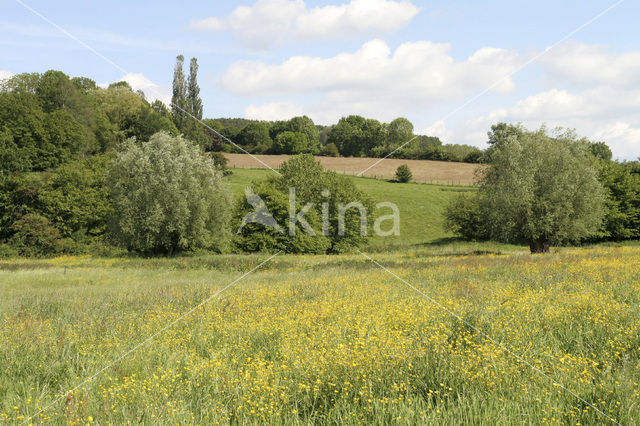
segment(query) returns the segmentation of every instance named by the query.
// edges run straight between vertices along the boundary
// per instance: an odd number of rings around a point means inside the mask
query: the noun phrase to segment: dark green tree
[[[311,151],[309,144],[307,133],[286,131],[279,134],[273,144],[273,151],[277,154],[294,154],[307,153]]]
[[[265,122],[251,122],[244,127],[237,136],[236,140],[240,146],[241,146],[249,152],[256,153],[264,153],[268,151],[272,148],[273,142],[269,134],[269,125]]]
[[[412,179],[412,174],[407,164],[403,164],[399,166],[398,167],[395,173],[395,180],[398,182],[403,183],[407,183],[411,181]]]

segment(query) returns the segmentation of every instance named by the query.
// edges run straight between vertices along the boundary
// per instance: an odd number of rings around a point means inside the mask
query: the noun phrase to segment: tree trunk
[[[544,240],[534,240],[530,242],[530,248],[531,254],[548,253],[549,251],[550,245],[549,247],[549,242]]]

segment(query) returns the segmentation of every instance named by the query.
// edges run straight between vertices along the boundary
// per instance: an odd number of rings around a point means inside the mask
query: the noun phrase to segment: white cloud
[[[481,48],[464,61],[457,62],[448,53],[449,45],[424,41],[401,44],[393,53],[383,40],[371,40],[354,53],[343,53],[330,58],[295,56],[278,65],[270,65],[262,62],[242,61],[232,64],[226,71],[220,81],[222,88],[235,94],[266,95],[298,94],[320,92],[326,96],[326,100],[360,102],[374,102],[385,104],[394,104],[410,102],[423,106],[438,101],[454,100],[467,95],[470,91],[484,88],[491,85],[516,69],[519,59],[515,52],[503,49]],[[514,88],[511,77],[506,77],[493,90],[506,93]]]
[[[592,85],[627,86],[637,86],[640,82],[640,51],[635,51],[620,53],[613,52],[603,46],[595,45],[589,45],[572,41],[557,46],[540,59],[553,79],[566,81],[571,84]]]
[[[578,133],[594,140],[605,141],[612,149],[616,158],[633,159],[640,157],[640,64],[640,51],[615,52],[605,47],[571,41],[555,47],[539,60],[542,66],[542,81],[551,88],[525,97],[509,106],[492,110],[484,115],[460,123],[451,130],[457,142],[484,145],[487,130],[498,121],[521,122],[528,128],[537,128],[544,123],[551,127],[559,126],[576,129]]]
[[[640,116],[636,113],[640,108],[640,90],[626,90],[606,86],[602,86],[575,93],[571,93],[565,90],[553,89],[532,95],[518,101],[511,107],[496,109],[483,116],[468,121],[458,126],[454,133],[458,141],[480,145],[486,141],[486,133],[492,124],[502,121],[515,123],[520,121],[526,128],[535,129],[544,124],[551,128],[558,126],[577,129],[578,134],[586,136],[593,140],[605,141],[612,149],[615,156],[626,159],[640,158]]]
[[[141,90],[145,95],[147,101],[152,102],[157,99],[163,102],[166,106],[170,106],[172,94],[170,86],[160,86],[156,84],[141,73],[128,73],[118,80],[114,82],[125,81],[131,86],[134,91]],[[106,89],[110,83],[99,83],[98,86]]]
[[[404,26],[421,10],[408,1],[374,0],[352,0],[347,4],[325,6],[308,9],[303,0],[258,0],[251,6],[239,6],[224,18],[212,17],[192,22],[187,28],[215,32],[229,31],[241,43],[251,48],[262,49],[287,41],[345,37],[361,34],[378,34],[396,30]]]
[[[453,137],[454,133],[449,129],[446,126],[445,122],[443,120],[439,120],[432,124],[428,127],[421,131],[415,133],[419,134],[438,137],[444,143],[453,143]]]
[[[303,109],[299,106],[293,103],[285,102],[273,102],[260,105],[250,105],[244,109],[244,117],[249,119],[274,121],[279,120],[287,120],[293,117],[303,115]]]
[[[617,121],[603,125],[594,132],[594,137],[596,140],[611,141],[610,144],[614,149],[615,155],[619,156],[626,159],[640,159],[640,123],[636,123],[636,128],[629,123]]]
[[[0,80],[8,79],[12,77],[13,75],[14,74],[9,71],[3,70],[0,70]]]
[[[157,99],[162,101],[165,105],[170,106],[172,94],[171,89],[167,86],[160,86],[156,84],[141,73],[129,73],[122,77],[121,81],[127,81],[134,90],[140,90],[144,92],[147,100],[151,102]]]
[[[328,36],[348,36],[360,33],[367,33],[371,31],[382,32],[390,32],[399,29],[416,16],[420,9],[411,3],[406,1],[401,2],[384,0],[353,0],[349,3],[344,5],[319,7],[311,9],[296,19],[294,26],[293,34],[301,38],[324,38]]]

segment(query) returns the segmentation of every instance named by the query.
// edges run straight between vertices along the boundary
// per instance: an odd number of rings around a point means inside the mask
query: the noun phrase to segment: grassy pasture
[[[640,417],[640,246],[560,249],[547,256],[530,256],[523,248],[459,243],[371,254],[376,260],[466,321],[460,321],[360,255],[322,256],[278,256],[71,394],[66,392],[261,262],[266,255],[211,255],[160,259],[67,257],[45,260],[0,260],[0,422],[21,423],[55,400],[55,405],[29,421],[62,424],[178,423],[183,424],[247,423],[446,424],[607,424],[607,419],[476,332],[472,324],[620,423],[635,425]]]
[[[451,198],[463,191],[473,190],[468,187],[437,185],[414,183],[400,184],[377,179],[348,176],[358,187],[372,198],[376,203],[388,201],[396,204],[400,211],[400,236],[383,237],[372,236],[369,248],[378,251],[393,246],[408,246],[433,243],[453,237],[444,231],[442,214],[443,210]],[[234,169],[233,174],[229,176],[230,188],[236,197],[243,197],[245,187],[250,186],[251,182],[259,181],[270,177],[275,173],[267,169]],[[380,214],[390,214],[390,209],[381,209]]]

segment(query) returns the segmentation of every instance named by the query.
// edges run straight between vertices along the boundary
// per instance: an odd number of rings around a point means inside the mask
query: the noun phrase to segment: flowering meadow
[[[411,285],[406,284],[360,254],[333,256],[277,256],[172,326],[163,328],[264,260],[268,255],[232,256],[198,256],[160,259],[65,257],[48,260],[0,261],[0,423],[109,424],[139,423],[206,424],[248,423],[445,424],[638,424],[640,420],[640,246],[559,249],[548,256],[532,256],[512,247],[480,252],[470,245],[411,249],[393,253],[370,253],[371,257]],[[157,336],[130,353],[126,353],[157,332]]]

